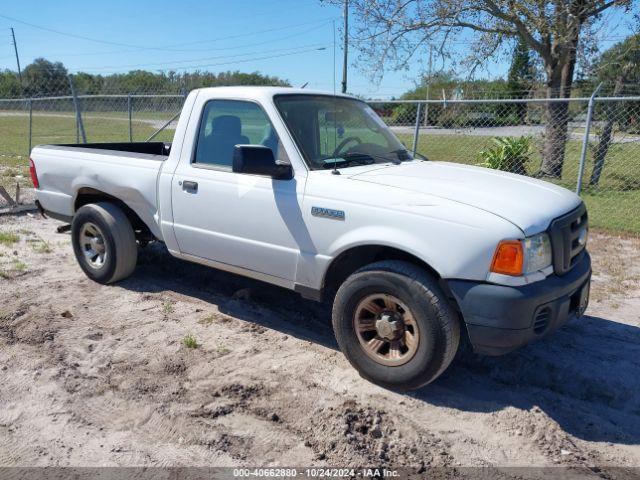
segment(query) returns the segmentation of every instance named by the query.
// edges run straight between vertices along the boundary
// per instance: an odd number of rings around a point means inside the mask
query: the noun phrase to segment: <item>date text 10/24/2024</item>
[[[301,469],[291,468],[237,468],[232,471],[235,478],[247,478],[251,477],[264,478],[295,478],[299,477],[304,478],[352,478],[356,477],[363,478],[396,478],[400,476],[397,470],[382,468],[320,468],[305,468]]]

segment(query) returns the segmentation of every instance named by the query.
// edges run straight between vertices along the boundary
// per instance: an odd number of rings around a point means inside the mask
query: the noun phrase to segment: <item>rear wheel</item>
[[[349,277],[338,290],[333,307],[333,325],[338,344],[347,358],[364,378],[388,388],[403,389],[414,389],[433,381],[448,367],[455,355],[459,344],[460,328],[457,317],[436,281],[429,273],[415,265],[401,261],[381,261],[362,268]]]
[[[137,260],[137,245],[135,235],[129,219],[119,207],[111,203],[102,202],[83,206],[76,213],[73,220],[71,230],[73,247],[76,258],[80,266],[88,277],[97,282],[105,284],[115,282],[130,276],[135,268]]]

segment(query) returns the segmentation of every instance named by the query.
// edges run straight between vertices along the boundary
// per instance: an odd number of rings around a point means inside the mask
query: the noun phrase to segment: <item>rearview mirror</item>
[[[327,123],[347,123],[349,120],[349,115],[342,111],[327,111],[324,116]]]
[[[261,145],[235,145],[234,150],[232,171],[236,173],[241,173],[268,176],[280,180],[288,180],[293,178],[293,170],[290,164],[275,160],[272,150],[268,147]]]

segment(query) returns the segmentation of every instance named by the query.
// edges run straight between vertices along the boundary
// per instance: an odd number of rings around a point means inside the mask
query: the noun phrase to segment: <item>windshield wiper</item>
[[[327,169],[337,167],[342,167],[350,165],[350,164],[367,165],[375,163],[375,156],[370,154],[356,153],[351,153],[334,158],[327,158],[323,160],[324,163],[323,168]]]
[[[354,158],[354,159],[358,157],[368,157],[373,160],[378,159],[383,160],[386,162],[390,162],[397,165],[403,161],[399,157],[395,159],[391,157],[387,154],[378,154],[358,152],[354,152],[346,154],[342,157],[347,159]],[[394,152],[389,152],[390,154],[394,154],[399,155]],[[374,163],[373,161],[369,163]]]
[[[375,159],[378,159],[398,165],[404,161],[412,160],[408,150],[404,149],[398,149],[382,155],[378,154],[359,152],[348,153],[336,158],[329,158],[322,160],[325,162],[323,166],[325,168],[344,167],[354,163],[360,165],[367,165],[375,163]],[[400,158],[403,153],[406,158]],[[394,155],[398,158],[393,158],[389,155]]]

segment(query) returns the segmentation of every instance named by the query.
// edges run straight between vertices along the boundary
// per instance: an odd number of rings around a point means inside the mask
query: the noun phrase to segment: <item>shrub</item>
[[[479,157],[481,161],[478,165],[488,168],[500,170],[523,175],[527,174],[526,165],[530,158],[531,150],[531,137],[523,136],[518,138],[510,137],[496,137],[492,139],[495,145],[494,147],[480,152]]]

